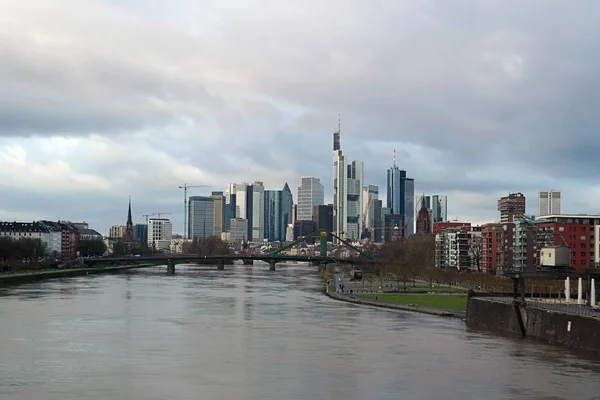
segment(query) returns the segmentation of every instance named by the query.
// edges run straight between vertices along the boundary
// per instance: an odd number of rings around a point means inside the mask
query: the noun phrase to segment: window
[[[586,240],[586,236],[581,236],[580,239],[581,241],[585,241]]]
[[[581,248],[585,249],[586,248],[586,244],[585,243],[581,243],[580,246]]]
[[[586,252],[581,252],[580,255],[581,257],[585,257],[586,256]]]
[[[562,226],[559,227],[559,232],[564,232],[564,227]]]

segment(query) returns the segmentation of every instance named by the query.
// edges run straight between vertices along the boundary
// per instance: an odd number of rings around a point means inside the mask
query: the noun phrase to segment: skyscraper
[[[297,213],[297,220],[312,220],[314,206],[324,204],[324,188],[319,179],[312,177],[303,177],[300,186],[298,186],[298,193],[297,202],[298,206]]]
[[[294,220],[293,212],[294,206],[293,199],[293,195],[286,181],[282,190],[283,217],[287,224],[293,224]]]
[[[188,211],[189,215],[188,224],[188,239],[201,238],[207,238],[215,234],[215,205],[213,197],[201,196],[190,196],[188,202]]]
[[[362,161],[352,161],[347,167],[347,203],[346,207],[347,211],[347,224],[345,237],[352,239],[359,239],[361,234],[362,213],[363,211],[362,187],[364,172],[364,166]]]
[[[550,190],[540,190],[538,193],[538,216],[555,215],[562,213],[562,192],[559,190]]]
[[[365,220],[366,226],[369,229],[375,226],[375,218],[376,220],[375,211],[377,202],[379,199],[379,187],[376,185],[367,185],[363,187],[363,193],[362,197],[363,201],[363,207],[362,205],[363,213],[366,209],[366,215],[362,215]]]
[[[333,134],[333,219],[333,232],[342,238],[347,230],[347,173],[345,157],[341,149],[340,139],[341,125],[338,121],[338,131]]]
[[[433,222],[444,222],[448,220],[447,211],[447,195],[431,195],[431,207],[433,215]]]
[[[284,241],[287,224],[287,214],[283,213],[286,207],[283,201],[283,190],[264,190],[264,238],[271,242],[274,241]]]
[[[252,223],[252,235],[251,237],[253,241],[263,241],[264,237],[264,212],[265,208],[264,201],[264,187],[263,182],[255,181],[252,185],[252,205],[251,209]]]
[[[387,207],[390,211],[391,214],[401,214],[402,203],[403,201],[401,195],[401,181],[402,177],[406,177],[405,171],[401,171],[396,164],[396,153],[394,149],[393,165],[387,172]]]
[[[225,210],[225,198],[222,191],[212,191],[211,197],[214,202],[214,235],[220,238],[222,233],[223,232],[227,231],[226,226],[225,219],[226,215]]]
[[[406,177],[406,171],[398,168],[396,164],[396,154],[394,149],[393,166],[387,171],[387,207],[392,215],[399,215],[403,222],[399,226],[401,234],[405,237],[411,236],[414,232],[415,203],[414,190],[414,179]],[[397,221],[397,219],[390,217],[388,221]]]

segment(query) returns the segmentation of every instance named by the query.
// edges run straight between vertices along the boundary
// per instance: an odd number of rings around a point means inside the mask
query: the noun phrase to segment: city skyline
[[[190,190],[189,195],[209,196],[212,190],[225,190],[229,182],[264,182],[265,189],[280,189],[285,182],[296,189],[302,176],[318,176],[325,187],[325,203],[332,203],[331,133],[341,112],[344,156],[364,162],[364,183],[379,186],[379,199],[386,199],[386,171],[392,164],[392,149],[397,148],[398,166],[415,179],[414,193],[439,193],[448,196],[448,218],[477,223],[497,221],[496,200],[510,192],[522,192],[527,198],[527,214],[536,214],[536,192],[557,186],[563,193],[562,212],[600,214],[599,190],[589,152],[600,145],[594,127],[600,124],[593,107],[600,94],[590,89],[598,79],[597,59],[587,57],[597,46],[599,29],[592,17],[599,4],[576,8],[560,2],[541,7],[539,2],[504,3],[500,14],[492,3],[473,8],[466,2],[416,2],[398,8],[391,2],[365,13],[358,1],[304,4],[309,13],[287,11],[271,3],[258,8],[235,2],[229,8],[208,1],[201,11],[190,4],[172,8],[167,1],[114,3],[89,0],[68,11],[52,0],[43,9],[30,0],[7,0],[11,16],[0,27],[5,38],[0,49],[7,54],[0,69],[2,88],[0,118],[0,221],[85,220],[104,234],[112,225],[122,223],[128,195],[132,195],[133,223],[143,222],[143,213],[170,212],[174,231],[182,234],[183,218],[180,184],[213,185],[205,190]],[[326,22],[342,3],[346,17],[335,28]],[[561,23],[565,15],[578,21],[576,31]],[[479,22],[475,27],[462,23],[461,12]],[[292,26],[319,26],[313,30],[288,28]],[[283,28],[279,22],[283,16],[289,23]]]

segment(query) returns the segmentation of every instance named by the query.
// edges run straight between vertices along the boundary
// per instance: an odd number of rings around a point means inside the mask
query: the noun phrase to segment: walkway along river
[[[283,263],[276,273],[269,272],[267,264],[258,263],[219,271],[211,267],[179,266],[175,276],[166,276],[164,266],[115,275],[102,275],[50,280],[0,289],[0,400],[109,399],[312,399],[376,400],[381,399],[591,399],[599,394],[600,362],[553,346],[467,330],[461,320],[415,313],[377,309],[331,300],[322,294],[322,282],[311,267]]]

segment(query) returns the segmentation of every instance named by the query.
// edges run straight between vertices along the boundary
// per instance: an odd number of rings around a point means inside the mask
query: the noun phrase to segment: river
[[[276,272],[269,272],[267,264],[257,263],[253,266],[230,266],[224,271],[193,266],[178,266],[176,276],[166,276],[166,266],[120,274],[61,279],[0,289],[0,400],[170,399],[279,400],[331,399],[350,400],[409,399],[593,399],[600,395],[600,362],[560,348],[529,341],[469,331],[460,320],[356,306],[328,299],[321,292],[321,284],[312,266],[281,264]]]

